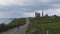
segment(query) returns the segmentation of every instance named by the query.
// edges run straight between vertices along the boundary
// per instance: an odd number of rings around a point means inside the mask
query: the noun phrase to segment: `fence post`
[[[47,29],[47,34],[49,34],[49,31]]]

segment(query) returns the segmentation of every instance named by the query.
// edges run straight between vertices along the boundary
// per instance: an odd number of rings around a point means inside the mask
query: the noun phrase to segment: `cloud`
[[[25,17],[35,17],[35,13],[24,13]]]
[[[12,18],[12,17],[29,17],[29,16],[33,16],[35,11],[37,10],[37,13],[39,10],[45,10],[46,13],[48,13],[47,11],[49,11],[49,14],[51,14],[52,15],[52,13],[50,13],[51,12],[54,10],[55,11],[54,14],[59,13],[59,12],[57,12],[59,8],[60,9],[60,0],[0,0],[0,19],[2,17],[2,18]],[[58,16],[59,14],[57,14]],[[60,10],[59,10],[60,11]],[[56,12],[56,13],[55,12]],[[32,14],[33,14],[33,15]]]
[[[0,0],[0,5],[16,5],[25,6],[29,6],[35,4],[35,2],[38,2],[38,0],[37,1],[35,0]]]
[[[2,12],[1,10],[0,14],[0,18],[19,18],[24,17],[24,12]]]

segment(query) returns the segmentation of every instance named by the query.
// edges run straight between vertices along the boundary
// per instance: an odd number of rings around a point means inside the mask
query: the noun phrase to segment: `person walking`
[[[17,26],[17,27],[19,31],[20,25],[20,24],[15,25]]]

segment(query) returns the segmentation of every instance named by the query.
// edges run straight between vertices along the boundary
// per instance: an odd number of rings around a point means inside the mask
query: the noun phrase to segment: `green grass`
[[[51,23],[47,24],[42,24],[44,25],[40,27],[43,27],[40,29],[44,29],[42,30],[47,31],[48,29],[49,33],[50,34],[60,34],[60,23]]]
[[[26,18],[16,18],[18,19],[14,19],[11,23],[8,24],[13,26],[15,25],[20,24],[25,24],[26,20]]]
[[[27,31],[26,34],[34,34],[35,31],[37,34],[38,32],[36,32],[36,29],[38,29],[38,31],[40,31],[42,34],[47,34],[47,30],[48,30],[49,34],[60,34],[60,18],[59,19],[56,18],[56,19],[47,19],[47,18],[43,19],[42,18],[41,19],[39,18],[39,19],[36,19],[36,18],[35,19],[30,19],[31,22],[33,23],[30,23],[29,27],[29,26]],[[34,31],[32,32],[32,31]],[[39,34],[40,34],[40,33]]]

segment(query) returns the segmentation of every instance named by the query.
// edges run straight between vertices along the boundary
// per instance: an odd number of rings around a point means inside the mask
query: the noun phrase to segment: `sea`
[[[9,24],[14,18],[0,18],[0,24],[5,23],[5,24]]]

